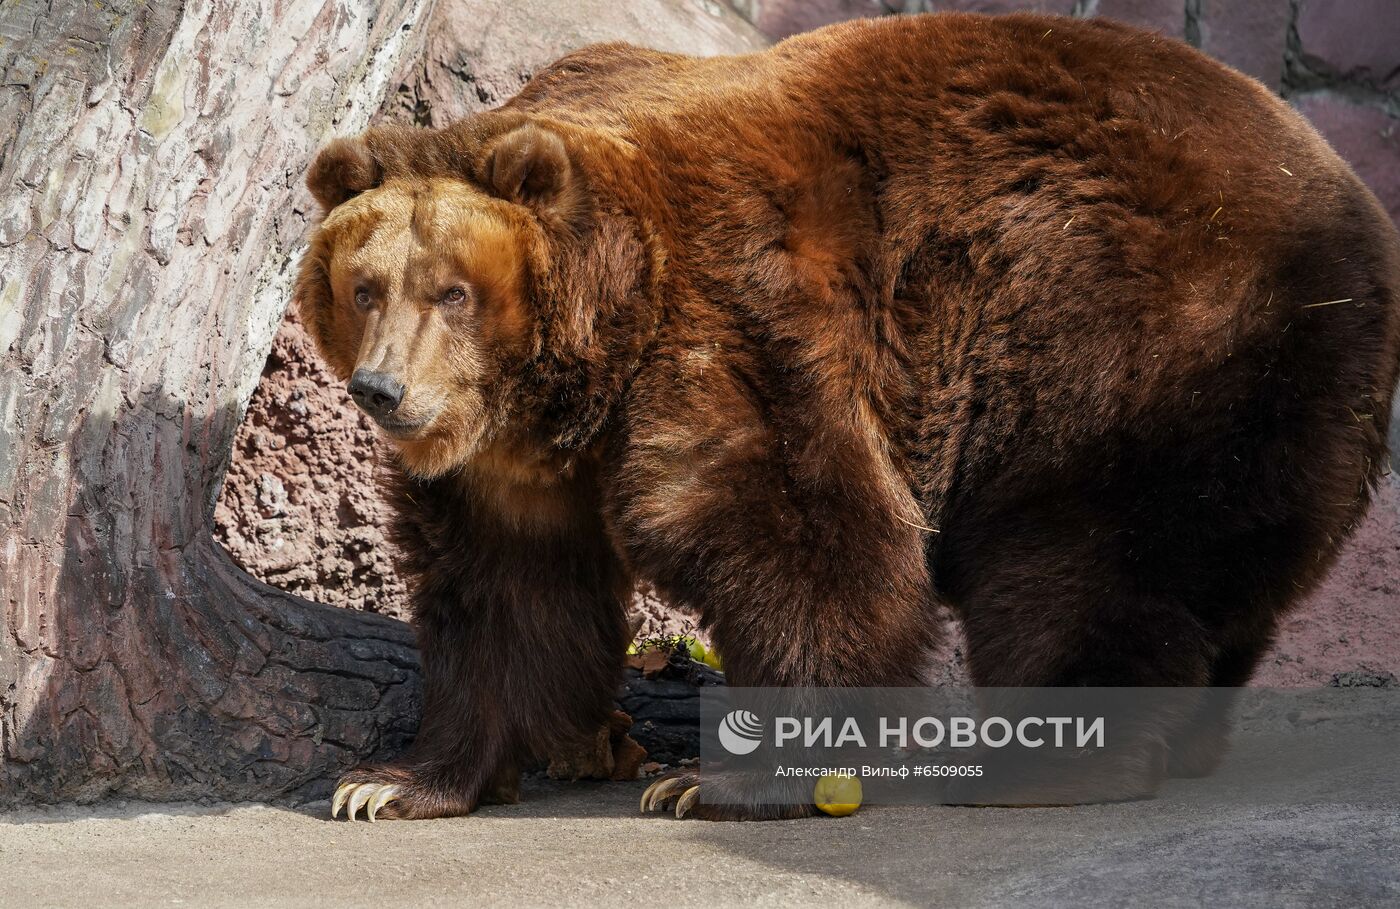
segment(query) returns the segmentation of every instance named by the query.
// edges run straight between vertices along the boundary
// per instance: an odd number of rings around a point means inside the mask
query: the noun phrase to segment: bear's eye
[[[460,286],[454,286],[446,291],[441,297],[443,304],[460,304],[466,300],[467,294],[464,288]]]
[[[371,301],[371,296],[369,290],[363,287],[356,289],[354,296],[354,300],[357,307],[361,309],[367,309]]]

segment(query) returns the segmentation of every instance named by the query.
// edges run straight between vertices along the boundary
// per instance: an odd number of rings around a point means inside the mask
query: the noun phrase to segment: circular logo
[[[733,755],[747,755],[756,750],[761,743],[763,724],[759,717],[747,710],[737,709],[728,713],[720,722],[718,728],[718,737],[723,747]]]

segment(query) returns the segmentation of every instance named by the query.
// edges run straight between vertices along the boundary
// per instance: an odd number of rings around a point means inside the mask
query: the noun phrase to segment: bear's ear
[[[495,194],[506,200],[535,209],[539,213],[567,219],[576,202],[578,193],[578,179],[564,142],[555,132],[533,125],[524,125],[505,133],[488,146],[483,169],[485,182]]]
[[[333,309],[333,298],[329,275],[329,242],[323,231],[317,231],[301,261],[294,287],[293,300],[303,324],[323,357],[339,375],[340,359],[332,355],[329,338]]]
[[[381,166],[374,158],[364,137],[335,139],[318,153],[308,172],[306,180],[308,188],[326,213],[354,196],[378,185],[384,175]]]

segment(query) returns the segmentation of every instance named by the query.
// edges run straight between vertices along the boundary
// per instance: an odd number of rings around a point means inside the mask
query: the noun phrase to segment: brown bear
[[[538,74],[505,106],[437,131],[384,127],[328,146],[307,177],[326,213],[301,267],[296,294],[324,356],[393,444],[396,533],[413,593],[425,686],[420,733],[402,758],[347,773],[333,805],[383,818],[455,816],[512,793],[521,761],[592,733],[608,719],[627,639],[623,604],[639,578],[701,615],[736,686],[905,686],[919,684],[948,605],[964,627],[977,686],[1238,686],[1245,682],[1284,612],[1322,577],[1386,467],[1386,434],[1400,354],[1400,239],[1375,199],[1305,121],[1262,86],[1180,43],[1104,21],[943,14],[851,22],[793,38],[755,55],[701,59],[610,43],[574,52]],[[1064,800],[1149,796],[1165,775],[1208,772],[1223,743],[1223,719],[1162,716],[1140,729],[1110,773]],[[643,805],[709,819],[809,815],[811,798],[754,805],[740,776],[682,772],[655,785]]]

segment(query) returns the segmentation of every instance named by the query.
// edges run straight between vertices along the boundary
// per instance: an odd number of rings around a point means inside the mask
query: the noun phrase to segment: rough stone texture
[[[1299,0],[1296,26],[1305,61],[1314,68],[1389,91],[1400,89],[1400,8],[1394,0]]]
[[[1155,31],[1171,37],[1180,38],[1186,34],[1187,14],[1182,0],[1096,0],[1097,2],[1080,8],[1094,15],[1130,23],[1151,31]],[[1282,55],[1282,47],[1280,47],[1280,70]]]
[[[401,617],[405,615],[405,590],[395,571],[393,550],[383,531],[390,513],[376,491],[375,473],[380,453],[372,423],[348,401],[344,388],[321,362],[295,314],[289,314],[276,338],[235,443],[233,458],[215,514],[216,536],[239,565],[273,586],[313,600]]]
[[[1350,0],[1344,3],[1321,0],[1298,0],[1286,48],[1283,93],[1308,117],[1380,199],[1394,219],[1400,224],[1400,10],[1393,0]],[[1400,426],[1391,435],[1400,445]]]
[[[1296,100],[1297,106],[1335,147],[1343,151],[1350,164],[1384,204],[1393,219],[1400,223],[1400,119],[1389,116],[1380,108],[1354,104],[1339,96],[1328,92],[1306,94]]]
[[[1282,83],[1286,45],[1292,10],[1288,3],[1280,0],[1200,0],[1200,11],[1194,25],[1198,47],[1276,90]]]
[[[930,12],[953,11],[995,14],[1022,11],[1028,11],[1067,15],[1074,12],[1083,0],[1008,0],[914,0],[902,11],[913,12]]]
[[[763,48],[768,43],[758,31],[720,0],[528,0],[441,0],[432,16],[424,53],[398,73],[399,93],[384,112],[393,119],[437,126],[499,104],[516,94],[535,69],[574,49],[596,42],[629,41],[659,49],[702,55],[747,52]]]
[[[1400,477],[1393,475],[1378,492],[1369,514],[1322,585],[1283,622],[1277,642],[1262,662],[1251,684],[1283,687],[1327,685],[1335,673],[1357,670],[1400,673],[1400,632],[1395,615],[1400,601]]]
[[[734,0],[733,6],[762,32],[775,40],[833,23],[861,17],[881,16],[902,9],[897,0],[888,3],[883,0]]]

